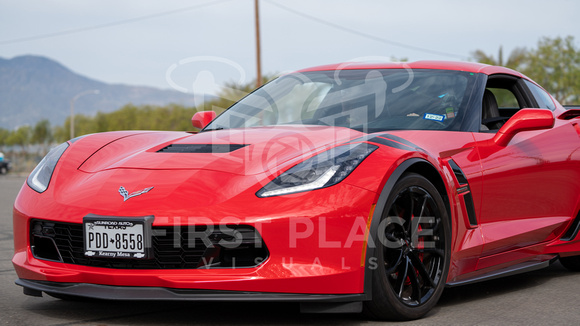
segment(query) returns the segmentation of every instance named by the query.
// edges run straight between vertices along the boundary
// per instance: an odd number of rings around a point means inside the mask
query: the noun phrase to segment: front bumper
[[[39,259],[34,256],[31,250],[31,221],[37,219],[58,221],[64,223],[81,223],[81,217],[93,212],[95,205],[88,203],[83,207],[76,207],[56,201],[37,200],[39,195],[24,187],[15,203],[14,214],[15,253],[12,261],[19,279],[66,284],[87,284],[127,288],[140,287],[169,289],[227,291],[262,293],[292,293],[310,295],[358,295],[364,293],[366,239],[364,235],[375,193],[345,184],[321,190],[325,196],[296,196],[288,198],[272,198],[259,202],[260,207],[243,196],[230,204],[199,209],[200,216],[212,216],[208,210],[213,208],[213,215],[220,217],[236,212],[230,219],[259,229],[269,253],[268,259],[258,266],[243,268],[190,268],[148,269],[112,268],[104,266],[90,266]],[[183,213],[151,208],[168,206],[160,201],[141,207],[133,207],[129,210],[100,209],[99,215],[144,215],[148,212],[156,216],[152,227],[164,227],[187,226],[195,224],[199,219],[195,217],[182,217]],[[228,223],[228,219],[215,218],[215,224]]]
[[[280,293],[237,291],[202,290],[194,289],[181,289],[157,287],[141,287],[113,286],[83,283],[64,283],[18,279],[15,283],[24,288],[25,295],[40,296],[42,292],[53,294],[108,300],[157,300],[170,301],[174,300],[181,301],[257,301],[304,302],[350,302],[363,301],[367,298],[362,294],[314,294]]]

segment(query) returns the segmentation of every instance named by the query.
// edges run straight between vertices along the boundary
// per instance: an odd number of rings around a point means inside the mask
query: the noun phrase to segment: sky
[[[6,59],[28,54],[46,56],[59,62],[79,74],[108,83],[149,86],[186,92],[214,93],[226,82],[250,82],[256,75],[254,0],[21,0],[0,0],[0,57]],[[423,60],[469,60],[473,51],[479,49],[496,57],[501,45],[506,55],[516,47],[535,48],[540,37],[574,36],[576,44],[580,44],[580,0],[511,0],[465,1],[391,0],[259,0],[261,35],[262,72],[268,74],[282,73],[318,65],[349,61],[386,61],[394,59]]]

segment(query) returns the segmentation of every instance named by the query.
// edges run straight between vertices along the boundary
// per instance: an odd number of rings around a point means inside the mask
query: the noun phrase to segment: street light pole
[[[100,93],[100,90],[88,90],[80,93],[76,95],[71,99],[70,104],[71,117],[70,124],[70,139],[73,139],[75,134],[74,129],[74,123],[75,119],[74,114],[74,104],[77,99],[85,95],[91,94],[95,94],[95,95]]]

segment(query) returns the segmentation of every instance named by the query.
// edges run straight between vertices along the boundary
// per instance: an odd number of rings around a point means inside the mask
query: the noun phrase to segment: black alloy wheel
[[[449,219],[442,197],[430,181],[418,174],[406,174],[395,185],[389,198],[379,226],[376,254],[377,267],[373,272],[373,300],[367,303],[365,307],[370,316],[378,319],[401,320],[410,320],[422,317],[433,308],[441,296],[446,280],[449,267],[450,253],[450,239],[451,235]]]

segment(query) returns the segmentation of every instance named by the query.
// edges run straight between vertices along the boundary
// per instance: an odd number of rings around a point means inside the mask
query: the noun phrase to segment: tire
[[[5,166],[1,166],[3,167],[0,167],[0,174],[4,175],[7,174],[8,171],[6,167]]]
[[[580,272],[580,256],[570,256],[568,257],[560,257],[559,259],[561,264],[566,268],[571,271],[578,272]]]
[[[375,257],[378,267],[372,271],[372,300],[365,303],[365,312],[370,318],[382,320],[411,320],[421,318],[435,306],[441,295],[445,286],[450,262],[451,231],[449,217],[442,197],[432,183],[421,175],[411,173],[403,176],[395,185],[387,201],[375,239],[380,239],[376,242]]]

